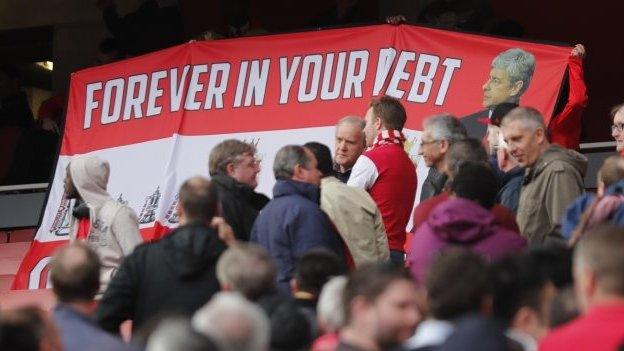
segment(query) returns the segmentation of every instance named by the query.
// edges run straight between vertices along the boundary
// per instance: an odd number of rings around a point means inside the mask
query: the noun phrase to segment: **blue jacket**
[[[596,195],[592,193],[587,193],[577,198],[565,211],[561,221],[561,233],[566,238],[570,238],[572,233],[579,223],[582,215],[585,211],[591,205],[594,200]],[[624,203],[614,212],[611,218],[611,223],[621,228],[624,228]],[[624,195],[624,180],[621,180],[605,189],[605,195]]]
[[[273,189],[273,198],[260,212],[251,231],[251,242],[257,243],[265,248],[274,260],[278,267],[277,282],[281,292],[290,296],[291,293],[289,283],[294,274],[297,262],[300,257],[312,248],[319,247],[329,249],[344,259],[344,249],[341,239],[328,218],[319,206],[320,188],[314,185],[290,180],[278,180]]]
[[[502,172],[500,179],[501,187],[497,195],[497,202],[506,207],[515,214],[517,214],[519,200],[520,198],[520,191],[522,186],[522,182],[524,177],[525,169],[520,167],[516,167],[508,172]]]

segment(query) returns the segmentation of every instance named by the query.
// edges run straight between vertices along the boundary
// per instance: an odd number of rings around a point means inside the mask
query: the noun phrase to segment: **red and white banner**
[[[196,174],[207,175],[208,154],[213,146],[227,138],[235,138],[255,142],[263,159],[258,190],[270,196],[274,179],[271,171],[274,154],[282,145],[318,141],[333,147],[334,124],[345,115],[364,115],[371,98],[385,94],[400,98],[408,112],[406,149],[417,161],[419,129],[425,116],[448,112],[462,117],[484,110],[484,83],[488,81],[493,58],[510,48],[519,48],[533,54],[537,63],[528,89],[521,95],[521,104],[535,107],[549,117],[553,112],[571,48],[522,42],[405,25],[378,25],[372,26],[203,42],[194,42],[112,64],[83,70],[72,74],[66,124],[61,151],[43,218],[32,247],[23,262],[13,285],[13,289],[36,289],[47,285],[46,265],[55,248],[67,240],[71,205],[63,196],[63,182],[66,166],[73,155],[96,154],[111,164],[111,174],[108,189],[112,197],[130,205],[139,215],[142,234],[147,239],[156,238],[177,224],[175,209],[178,188],[185,179]],[[424,180],[426,168],[422,162],[418,163],[420,181]]]

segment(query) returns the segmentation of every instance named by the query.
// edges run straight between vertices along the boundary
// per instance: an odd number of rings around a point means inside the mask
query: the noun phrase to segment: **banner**
[[[385,94],[400,98],[408,113],[406,149],[418,166],[420,184],[424,180],[427,168],[418,158],[418,140],[423,119],[431,114],[448,113],[469,118],[483,114],[493,102],[520,98],[521,104],[535,107],[548,117],[553,112],[571,48],[515,41],[406,25],[377,25],[352,28],[191,43],[115,63],[83,70],[72,75],[65,129],[60,155],[42,221],[31,249],[24,260],[13,285],[14,289],[34,289],[46,286],[46,265],[53,250],[67,240],[72,204],[64,198],[63,180],[68,162],[74,155],[95,154],[110,162],[111,172],[108,189],[111,196],[133,208],[139,216],[141,232],[145,239],[157,238],[178,224],[175,210],[178,188],[190,175],[208,175],[208,155],[212,147],[227,138],[236,138],[255,143],[263,160],[258,190],[270,196],[273,184],[272,163],[276,151],[284,145],[318,141],[334,148],[334,124],[346,115],[364,116],[371,98]],[[514,92],[492,66],[492,61],[500,54],[515,47],[534,60],[523,83]]]

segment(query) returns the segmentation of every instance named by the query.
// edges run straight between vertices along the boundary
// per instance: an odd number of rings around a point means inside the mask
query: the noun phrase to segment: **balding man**
[[[208,180],[198,176],[187,180],[182,186],[179,193],[178,214],[181,226],[159,241],[138,246],[132,254],[126,258],[118,271],[113,278],[99,305],[97,316],[100,326],[109,332],[118,333],[120,324],[127,319],[133,320],[133,328],[139,328],[154,316],[167,312],[190,315],[202,306],[212,295],[220,290],[215,270],[217,260],[226,248],[226,244],[219,238],[222,233],[212,228],[218,211],[218,204],[215,186]],[[228,233],[231,239],[233,235],[230,227]]]
[[[64,350],[69,351],[79,351],[91,349],[97,344],[99,350],[117,350],[121,351],[138,349],[124,343],[119,339],[102,330],[90,319],[95,307],[94,298],[100,287],[100,270],[101,264],[98,255],[85,244],[80,242],[75,242],[60,249],[54,257],[51,264],[50,275],[53,286],[53,290],[58,302],[53,312],[54,321],[59,330]]]
[[[583,177],[586,171],[587,161],[586,157],[574,151],[549,143],[546,134],[546,127],[542,116],[536,109],[525,107],[517,107],[504,117],[502,121],[502,132],[510,153],[518,162],[520,166],[526,168],[525,176],[521,190],[517,216],[517,220],[522,234],[530,243],[538,243],[543,242],[547,235],[553,231],[559,223],[566,208],[577,197],[584,192]]]
[[[573,271],[575,288],[578,303],[583,315],[559,328],[552,331],[543,341],[539,349],[544,351],[557,350],[590,350],[594,351],[611,350],[620,350],[624,340],[624,254],[624,230],[609,225],[592,230],[579,243],[574,252]]]
[[[366,137],[364,131],[366,123],[362,118],[352,116],[348,116],[341,119],[336,125],[335,142],[334,171],[333,176],[346,184],[351,174],[351,170],[355,164],[358,158],[366,150]]]

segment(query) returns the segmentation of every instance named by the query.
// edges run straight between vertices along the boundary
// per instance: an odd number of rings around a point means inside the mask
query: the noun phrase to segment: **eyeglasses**
[[[440,141],[441,140],[434,139],[430,141],[423,141],[422,138],[419,142],[420,147],[423,147],[421,146],[432,144]]]
[[[612,133],[619,132],[620,132],[624,131],[624,123],[616,123],[611,126],[611,129]]]

